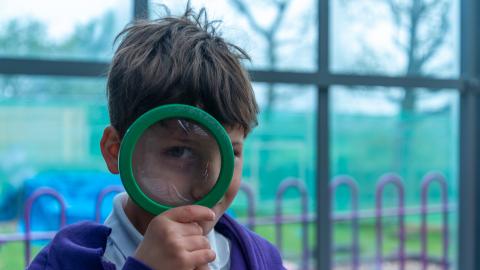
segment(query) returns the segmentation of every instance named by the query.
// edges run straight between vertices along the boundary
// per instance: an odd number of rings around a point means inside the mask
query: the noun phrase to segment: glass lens
[[[133,153],[132,162],[133,173],[139,186],[148,197],[163,205],[176,206],[191,204],[203,198],[215,185],[219,176],[221,165],[221,156],[217,142],[211,134],[201,125],[190,120],[180,119],[167,119],[157,122],[146,129],[137,142]]]

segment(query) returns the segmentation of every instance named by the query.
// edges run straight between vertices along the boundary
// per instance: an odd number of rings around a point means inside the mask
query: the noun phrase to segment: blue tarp
[[[17,215],[18,211],[17,197],[18,197],[17,193],[18,191],[11,185],[7,182],[0,183],[0,221],[6,221],[14,219]]]
[[[30,195],[41,187],[48,187],[53,189],[63,196],[66,206],[67,225],[73,223],[83,220],[93,220],[95,217],[95,206],[98,194],[107,186],[116,185],[122,185],[118,176],[103,172],[81,171],[50,171],[41,173],[32,178],[25,181],[23,191],[23,202],[25,202]],[[60,217],[60,207],[57,201],[48,196],[45,196],[38,199],[34,204],[31,215],[32,230],[36,231],[47,230],[54,230],[58,229]],[[104,217],[111,211],[113,194],[105,198],[102,208],[102,216]],[[20,225],[22,231],[24,226],[23,219],[23,210]]]

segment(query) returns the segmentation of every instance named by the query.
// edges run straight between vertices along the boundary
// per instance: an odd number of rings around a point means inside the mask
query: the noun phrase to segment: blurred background
[[[281,249],[287,269],[480,269],[477,247],[480,243],[479,192],[477,161],[480,155],[475,139],[479,135],[480,51],[480,3],[472,0],[191,0],[193,8],[206,7],[209,18],[221,20],[222,36],[248,51],[253,61],[246,62],[261,109],[259,125],[246,140],[242,189],[228,212]],[[181,14],[187,4],[184,0],[24,1],[0,0],[0,270],[21,269],[48,241],[61,226],[83,220],[103,221],[110,210],[112,197],[122,189],[119,178],[108,173],[100,153],[99,142],[104,127],[109,124],[105,93],[106,72],[115,48],[113,41],[117,33],[132,20],[166,15],[160,4],[165,4],[173,14]]]

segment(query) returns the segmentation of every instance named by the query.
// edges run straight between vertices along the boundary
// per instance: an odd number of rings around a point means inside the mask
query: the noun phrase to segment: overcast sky
[[[350,68],[352,59],[363,52],[359,40],[366,41],[369,47],[389,56],[395,64],[385,67],[385,73],[394,75],[399,72],[398,67],[403,65],[406,59],[400,54],[390,53],[395,51],[392,37],[394,30],[380,5],[369,15],[376,18],[381,23],[367,24],[371,19],[353,18],[351,11],[337,0],[332,0],[331,9],[331,54],[332,70],[341,71]],[[77,1],[55,0],[0,0],[0,23],[13,18],[26,17],[44,22],[48,27],[48,33],[51,39],[61,39],[71,34],[75,26],[99,17],[109,10],[114,10],[120,24],[127,24],[132,14],[131,0],[104,0],[100,1],[88,0]],[[279,39],[286,40],[279,50],[280,59],[279,68],[288,68],[293,65],[295,69],[310,71],[315,69],[316,56],[315,49],[316,32],[314,25],[316,18],[314,0],[293,0],[287,12],[284,25],[279,34]],[[228,0],[193,0],[195,7],[207,6],[209,17],[224,20],[222,28],[225,36],[247,50],[252,55],[254,67],[261,68],[267,65],[264,40],[252,31],[246,19],[237,15]],[[384,96],[374,92],[363,95],[353,95],[336,87],[337,93],[333,95],[334,110],[353,113],[396,114],[398,110],[397,106],[386,101]],[[275,15],[275,8],[256,0],[245,0],[250,3],[251,10],[260,25],[265,27],[270,25]],[[315,104],[314,89],[310,87],[297,96],[285,100],[286,104],[278,105],[301,110],[314,109]],[[440,94],[421,101],[420,106],[425,108],[442,106],[456,98],[451,94],[444,95]],[[437,58],[452,62],[452,58],[458,59],[458,42],[452,42]],[[159,10],[154,3],[164,3],[171,8],[174,13],[182,12],[185,1],[175,0],[153,0],[153,11]],[[452,29],[452,40],[458,39],[458,0],[454,0],[451,13]],[[264,100],[261,94],[266,85],[256,84],[259,101],[263,104]],[[286,87],[283,91],[287,93],[297,91]],[[458,65],[451,67],[458,70]]]

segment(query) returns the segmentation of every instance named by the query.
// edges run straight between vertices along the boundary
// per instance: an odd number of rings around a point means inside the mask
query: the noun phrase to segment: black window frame
[[[331,234],[329,185],[330,181],[329,126],[329,91],[333,85],[350,86],[401,87],[405,89],[423,88],[438,89],[455,89],[460,94],[459,181],[459,196],[458,253],[458,269],[467,270],[480,270],[480,181],[480,169],[478,165],[480,160],[480,29],[480,0],[460,0],[460,62],[461,70],[459,78],[447,79],[428,77],[417,77],[369,75],[359,75],[331,73],[329,67],[329,14],[329,0],[317,0],[317,28],[318,40],[316,49],[318,57],[317,70],[313,72],[290,72],[270,70],[249,70],[253,82],[317,85],[317,100],[316,157],[316,248],[314,254],[317,270],[328,270],[332,268],[331,253]],[[67,60],[50,60],[35,58],[0,57],[0,75],[68,76],[97,78],[105,75],[108,68],[108,62]],[[133,11],[132,18],[139,19],[148,17],[149,0],[132,0]]]

